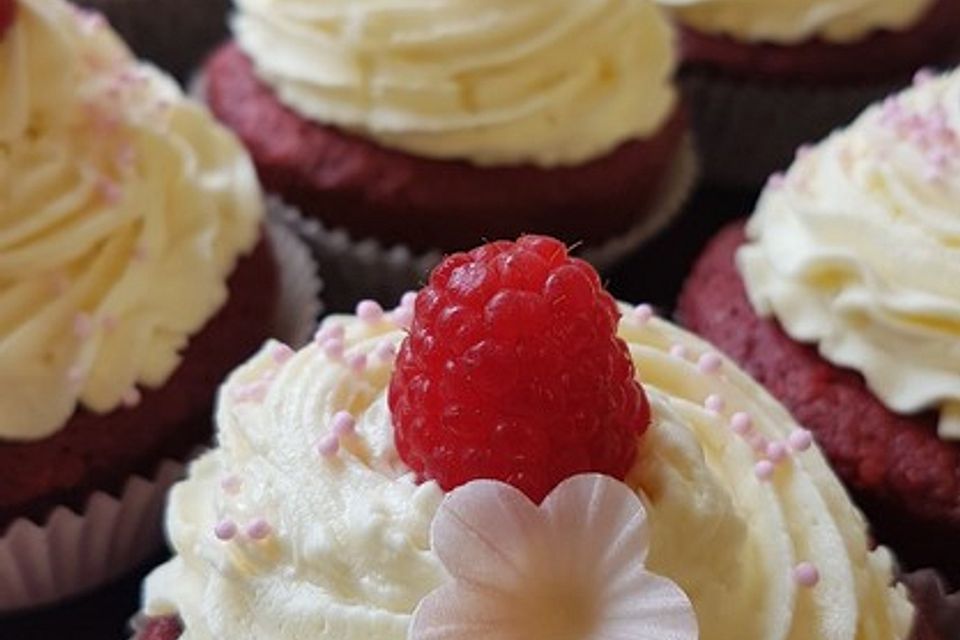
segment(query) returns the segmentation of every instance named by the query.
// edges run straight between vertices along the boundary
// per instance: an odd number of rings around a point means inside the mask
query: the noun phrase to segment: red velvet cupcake
[[[691,186],[692,164],[685,119],[671,82],[675,59],[671,30],[651,2],[565,2],[543,7],[497,3],[480,9],[458,0],[432,5],[357,8],[354,4],[287,0],[267,6],[256,0],[239,0],[234,26],[235,42],[225,45],[205,67],[205,97],[219,119],[235,130],[251,151],[265,187],[324,228],[308,232],[324,266],[345,276],[327,291],[336,298],[345,287],[353,290],[335,304],[356,302],[356,293],[380,293],[396,272],[397,291],[416,285],[441,253],[458,250],[485,239],[513,237],[522,232],[547,232],[583,246],[587,258],[608,265],[666,224]]]
[[[939,596],[934,586],[912,604],[886,549],[869,547],[865,523],[810,437],[773,398],[712,346],[652,314],[650,307],[618,305],[603,289],[599,275],[554,238],[527,236],[452,255],[433,271],[426,286],[389,313],[367,300],[354,315],[328,316],[312,344],[280,358],[270,345],[233,373],[222,388],[217,424],[220,445],[192,464],[189,477],[171,491],[166,522],[175,557],[151,573],[144,585],[142,640],[178,638],[393,640],[668,638],[675,640],[774,640],[945,639],[922,604]]]
[[[960,584],[960,562],[955,547],[960,535],[960,271],[960,181],[960,72],[926,80],[918,87],[869,110],[849,128],[802,154],[788,173],[771,181],[745,231],[738,225],[722,232],[706,251],[689,278],[678,310],[685,324],[717,344],[768,387],[810,429],[873,524],[876,536],[912,566],[934,566]]]
[[[281,274],[273,244],[261,237],[264,204],[253,167],[239,142],[197,105],[187,101],[169,78],[135,60],[99,16],[80,12],[60,0],[22,0],[0,3],[0,68],[12,82],[0,82],[0,381],[4,390],[0,397],[0,613],[50,602],[92,587],[129,568],[157,548],[163,491],[175,478],[176,464],[209,438],[213,396],[220,378],[277,330]]]
[[[960,59],[960,4],[952,0],[820,0],[816,2],[789,0],[658,0],[673,12],[681,30],[685,84],[703,151],[707,179],[728,186],[749,187],[761,185],[768,175],[787,166],[799,145],[824,137],[835,127],[849,121],[868,104],[904,86],[918,69],[953,64]]]

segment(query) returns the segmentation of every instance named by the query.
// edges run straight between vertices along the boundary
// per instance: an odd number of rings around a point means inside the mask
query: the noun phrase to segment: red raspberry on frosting
[[[620,313],[593,268],[581,260],[569,257],[565,245],[551,238],[527,235],[516,242],[495,242],[466,253],[452,255],[439,265],[418,297],[411,332],[400,349],[388,396],[395,427],[397,448],[404,462],[424,480],[435,480],[447,491],[475,479],[494,479],[510,483],[538,502],[563,480],[579,473],[597,472],[623,479],[635,461],[638,437],[644,433],[651,417],[646,397],[638,382],[626,344],[615,335]]]
[[[16,13],[16,0],[0,0],[0,37],[1,39],[12,24]]]

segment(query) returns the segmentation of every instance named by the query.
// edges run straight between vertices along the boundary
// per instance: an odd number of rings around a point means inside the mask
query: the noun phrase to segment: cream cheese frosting
[[[660,4],[674,12],[683,23],[701,32],[728,36],[739,41],[755,43],[793,44],[817,38],[833,43],[849,43],[861,40],[880,30],[903,31],[915,25],[937,0],[657,0]]]
[[[192,466],[189,479],[173,489],[167,519],[168,533],[177,555],[147,579],[144,600],[148,616],[180,615],[187,640],[223,638],[270,640],[405,640],[416,604],[450,579],[430,545],[429,530],[444,494],[435,482],[417,484],[396,453],[386,395],[395,351],[406,333],[387,319],[367,321],[341,316],[325,321],[324,335],[343,334],[343,350],[318,341],[295,353],[273,342],[234,374],[222,389],[218,414],[219,446]],[[816,447],[807,449],[788,413],[759,386],[702,341],[665,322],[627,313],[620,327],[652,403],[653,422],[640,444],[636,466],[625,481],[644,501],[652,530],[647,567],[677,583],[691,599],[703,640],[738,637],[771,640],[889,640],[907,637],[913,610],[901,588],[892,586],[891,558],[884,549],[868,552],[865,525]],[[326,443],[343,410],[356,419],[338,454],[332,456]],[[815,587],[798,585],[797,566],[814,562],[821,578]],[[770,447],[777,464],[761,474],[757,447]],[[784,442],[798,442],[794,455],[781,457]]]
[[[917,86],[869,109],[847,129],[837,132],[821,144],[803,152],[785,176],[777,176],[766,189],[747,228],[748,242],[738,254],[738,264],[754,307],[762,314],[775,317],[794,340],[816,343],[824,357],[838,365],[852,368],[863,375],[873,393],[893,411],[908,414],[929,410],[939,411],[941,437],[960,439],[960,97],[960,71],[939,77],[921,76]]]
[[[248,251],[256,241],[263,203],[253,167],[238,142],[200,107],[186,100],[173,82],[151,67],[139,64],[98,15],[79,12],[60,0],[19,0],[16,21],[0,41],[0,387],[0,439],[26,441],[44,438],[60,429],[79,406],[100,414],[137,401],[137,386],[160,387],[176,368],[187,341],[225,302],[227,278],[239,254]]]
[[[673,33],[651,0],[496,0],[479,4],[468,0],[405,0],[401,3],[346,0],[238,0],[233,27],[238,43],[254,63],[257,72],[285,104],[306,118],[351,130],[388,147],[431,158],[465,160],[481,165],[536,164],[544,167],[579,164],[604,155],[622,143],[654,134],[675,107],[676,95],[671,81],[676,61]]]

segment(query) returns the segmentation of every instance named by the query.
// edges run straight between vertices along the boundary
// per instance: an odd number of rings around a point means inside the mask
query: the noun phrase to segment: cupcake
[[[191,466],[190,478],[173,489],[166,520],[176,557],[147,578],[141,637],[153,640],[225,638],[521,639],[538,638],[804,639],[908,638],[917,616],[904,588],[895,584],[891,556],[883,547],[869,551],[864,523],[811,439],[767,393],[709,345],[653,315],[648,307],[619,307],[602,289],[596,272],[551,238],[528,236],[514,243],[503,241],[448,258],[434,271],[426,288],[387,314],[372,302],[361,303],[355,316],[328,317],[312,344],[293,354],[274,343],[234,373],[221,390],[218,417],[219,446]]]
[[[609,264],[664,225],[678,209],[692,181],[692,163],[684,115],[672,83],[675,55],[672,30],[651,1],[572,0],[546,5],[537,1],[476,3],[457,0],[376,5],[305,0],[238,0],[233,25],[234,40],[220,49],[205,66],[205,96],[215,115],[239,134],[251,152],[264,185],[312,222],[301,227],[315,246],[334,297],[346,286],[342,300],[356,303],[356,292],[380,291],[390,282],[394,296],[420,281],[442,253],[470,247],[481,241],[534,231],[554,234],[569,242],[582,243],[590,259]]]
[[[905,85],[918,69],[955,63],[960,57],[960,3],[948,0],[659,0],[676,18],[682,33],[685,84],[703,154],[707,180],[728,186],[752,187],[761,185],[768,175],[789,165],[797,146],[824,137],[835,127],[852,119],[868,104]]]
[[[732,356],[792,410],[797,420],[812,430],[836,469],[870,519],[877,536],[911,564],[937,567],[960,580],[960,562],[955,547],[960,531],[960,171],[960,71],[924,79],[917,86],[868,109],[854,124],[801,154],[789,171],[772,179],[749,222],[728,227],[710,245],[691,274],[678,306],[683,322]]]
[[[78,12],[60,0],[0,1],[0,23],[8,23],[0,36],[0,386],[0,612],[43,603],[93,585],[152,551],[145,537],[159,521],[162,485],[172,477],[163,460],[180,460],[209,437],[214,392],[221,378],[274,333],[279,273],[271,247],[260,236],[264,206],[252,163],[231,133],[213,122],[206,110],[184,99],[174,83],[149,66],[140,65],[98,16]]]

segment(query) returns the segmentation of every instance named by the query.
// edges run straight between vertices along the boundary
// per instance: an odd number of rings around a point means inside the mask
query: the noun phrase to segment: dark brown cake
[[[851,44],[836,44],[817,39],[795,45],[740,43],[730,38],[707,34],[687,28],[682,30],[682,46],[685,63],[690,67],[708,70],[743,79],[788,82],[807,82],[819,85],[830,83],[851,84],[888,81],[910,75],[919,68],[929,65],[956,63],[960,58],[960,3],[955,0],[939,0],[919,23],[909,30],[901,32],[879,32],[862,41]]]
[[[933,412],[912,416],[893,414],[871,393],[860,373],[835,366],[821,357],[815,346],[800,344],[786,335],[775,320],[761,318],[754,312],[733,258],[745,239],[742,222],[724,229],[710,244],[689,275],[677,309],[681,323],[725,351],[792,411],[797,421],[813,431],[817,441],[871,523],[877,539],[890,546],[907,566],[939,568],[948,578],[960,585],[960,554],[956,553],[960,532],[960,444],[941,440],[936,433],[937,417]]]
[[[91,493],[100,490],[116,493],[132,474],[150,475],[163,458],[183,459],[192,449],[207,442],[212,433],[212,412],[215,391],[230,370],[254,352],[269,337],[279,290],[276,264],[267,241],[263,240],[251,255],[241,259],[229,281],[229,301],[189,343],[181,365],[161,389],[143,391],[142,401],[133,409],[119,409],[107,415],[96,415],[80,409],[58,433],[37,442],[16,443],[0,441],[0,536],[12,521],[23,516],[41,523],[55,506],[64,505],[79,510]]]
[[[530,166],[483,168],[465,162],[431,160],[387,149],[356,135],[304,119],[280,103],[270,88],[256,77],[250,61],[235,43],[223,46],[206,64],[206,98],[215,115],[238,134],[251,152],[266,190],[277,193],[304,213],[322,220],[327,226],[344,228],[355,238],[374,237],[386,244],[401,243],[418,250],[434,248],[450,251],[472,246],[482,239],[513,238],[525,232],[552,234],[568,242],[598,243],[613,238],[639,222],[660,191],[678,153],[686,130],[685,117],[679,109],[653,138],[625,143],[611,154],[578,167],[543,169]]]

